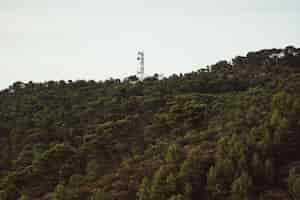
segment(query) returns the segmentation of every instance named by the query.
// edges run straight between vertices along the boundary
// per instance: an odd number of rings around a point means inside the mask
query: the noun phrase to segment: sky
[[[202,67],[224,59],[228,60],[238,55],[244,55],[248,52],[268,48],[283,48],[290,45],[300,48],[300,0],[228,0],[224,1],[210,0],[103,0],[0,0],[0,89],[6,88],[14,82],[18,81],[29,82],[27,81],[41,82],[49,80],[104,80],[110,78],[123,78],[136,73],[138,69],[137,51],[142,49],[145,53],[145,74],[150,75],[157,73],[166,75],[195,71]]]

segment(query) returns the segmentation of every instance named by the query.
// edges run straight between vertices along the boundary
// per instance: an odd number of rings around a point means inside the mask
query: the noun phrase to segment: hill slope
[[[87,200],[119,199],[160,200],[232,199],[236,200],[253,199],[296,199],[300,197],[300,110],[300,49],[289,47],[284,49],[263,50],[234,58],[231,63],[221,61],[209,67],[209,71],[202,70],[182,75],[175,75],[159,80],[158,76],[148,77],[142,82],[132,82],[136,77],[132,77],[124,81],[113,79],[102,82],[88,81],[65,82],[25,83],[18,82],[0,93],[0,200],[26,199]]]

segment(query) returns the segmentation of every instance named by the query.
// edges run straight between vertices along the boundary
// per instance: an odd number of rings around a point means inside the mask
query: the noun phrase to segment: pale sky
[[[138,66],[136,56],[137,50],[145,50],[145,68],[146,74],[161,73],[165,75],[183,72],[190,72],[223,59],[229,59],[239,55],[244,55],[248,52],[265,48],[282,48],[289,45],[300,47],[300,0],[171,0],[0,0],[0,89],[6,88],[16,81],[31,81],[40,82],[48,80],[70,80],[84,79],[104,80],[111,77],[116,78],[122,78],[136,73]]]

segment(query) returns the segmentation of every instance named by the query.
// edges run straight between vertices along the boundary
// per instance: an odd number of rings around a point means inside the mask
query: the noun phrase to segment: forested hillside
[[[92,81],[51,81],[43,83],[27,83],[17,82],[0,93],[0,200],[140,200],[285,200],[300,199],[300,49],[288,47],[284,49],[263,50],[234,58],[231,62],[222,61],[210,66],[206,70],[176,75],[161,79],[156,75],[149,77],[142,81],[137,81],[135,75],[123,81],[112,79],[98,82]]]

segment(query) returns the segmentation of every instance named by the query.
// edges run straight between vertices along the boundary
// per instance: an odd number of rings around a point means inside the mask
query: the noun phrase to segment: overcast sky
[[[88,79],[103,80],[110,77],[121,78],[136,73],[138,66],[136,55],[137,51],[141,49],[145,51],[145,62],[146,74],[161,73],[167,75],[174,73],[194,71],[206,65],[214,63],[222,59],[229,59],[238,55],[243,55],[250,51],[266,48],[282,48],[289,45],[300,46],[300,0],[228,0],[224,1],[210,0],[0,0],[0,89],[5,88],[16,81],[33,81],[81,79]]]

